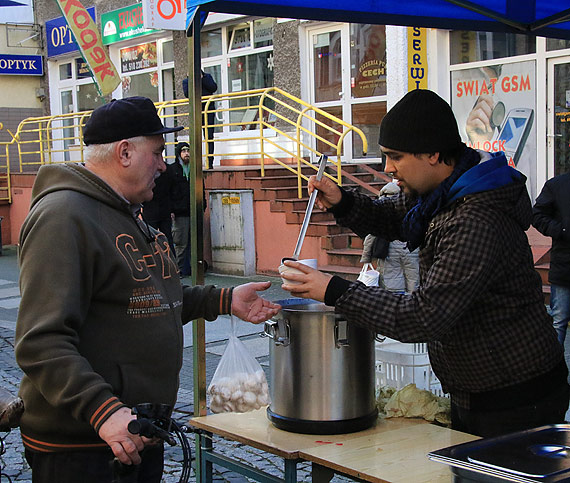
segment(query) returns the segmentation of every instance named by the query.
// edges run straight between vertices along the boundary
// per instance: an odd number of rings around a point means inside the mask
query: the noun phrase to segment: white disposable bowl
[[[294,273],[298,274],[303,272],[295,268],[286,266],[282,263],[279,267],[279,272],[281,276],[283,283],[293,285],[301,283],[299,282],[290,280],[283,277],[283,275],[288,274],[294,274]],[[317,269],[317,259],[305,259],[303,260],[298,260],[298,262],[308,266],[314,269]],[[283,258],[282,262],[286,260],[294,260],[289,258]]]

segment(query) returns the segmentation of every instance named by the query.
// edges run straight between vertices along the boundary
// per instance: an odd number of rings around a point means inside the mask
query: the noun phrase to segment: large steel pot
[[[267,411],[269,418],[276,427],[293,432],[317,434],[338,434],[363,430],[374,424],[378,413],[375,402],[374,345],[374,335],[368,330],[348,322],[334,313],[333,308],[309,299],[285,299],[277,302],[283,307],[276,317],[265,323],[265,333],[270,339],[270,384],[271,404]]]

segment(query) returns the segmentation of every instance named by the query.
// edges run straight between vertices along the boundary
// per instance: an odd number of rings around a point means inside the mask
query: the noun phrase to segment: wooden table
[[[338,435],[310,435],[287,432],[276,428],[267,418],[265,409],[244,413],[225,413],[190,419],[189,424],[199,430],[200,444],[202,448],[202,482],[212,481],[212,463],[218,464],[261,482],[296,481],[296,465],[303,460],[313,463],[313,481],[329,481],[335,472],[360,480],[382,483],[397,483],[448,482],[452,479],[449,467],[429,460],[426,456],[430,451],[478,439],[474,436],[434,425],[422,420],[398,418],[381,420],[372,428],[360,432]],[[215,452],[207,433],[221,436],[267,452],[283,458],[285,465],[284,479],[275,477]]]

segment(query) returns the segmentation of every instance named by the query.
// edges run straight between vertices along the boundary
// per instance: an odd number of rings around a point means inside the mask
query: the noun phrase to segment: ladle
[[[318,192],[318,190],[314,189],[311,194],[309,199],[300,233],[295,248],[292,259],[296,261],[299,257],[306,232],[307,231],[311,216]],[[319,181],[322,179],[327,162],[328,158],[324,153],[319,159],[319,168],[316,176],[316,180]],[[288,259],[287,257],[282,260]]]

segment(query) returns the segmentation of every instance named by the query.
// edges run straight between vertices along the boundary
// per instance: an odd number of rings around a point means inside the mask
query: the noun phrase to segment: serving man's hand
[[[276,315],[282,306],[264,299],[257,294],[257,291],[262,291],[268,289],[272,283],[269,282],[250,282],[233,288],[231,310],[232,314],[243,320],[254,323],[258,323],[263,322]]]
[[[308,185],[308,193],[311,194],[314,189],[319,189],[316,200],[316,203],[319,208],[324,210],[332,207],[339,203],[342,198],[342,193],[337,184],[325,176],[319,181],[317,181],[316,176],[314,175],[309,178]]]
[[[138,435],[130,433],[127,428],[130,421],[136,419],[136,416],[132,414],[130,409],[123,407],[111,415],[99,429],[99,435],[110,447],[115,455],[121,463],[128,465],[132,464],[137,465],[141,463],[141,458],[139,454],[144,448],[146,439]]]
[[[294,296],[304,298],[308,298],[323,302],[328,284],[333,276],[292,260],[285,260],[283,265],[297,269],[303,273],[282,272],[281,276],[286,279],[297,283],[296,284],[286,283],[282,285],[283,289],[290,292]]]

